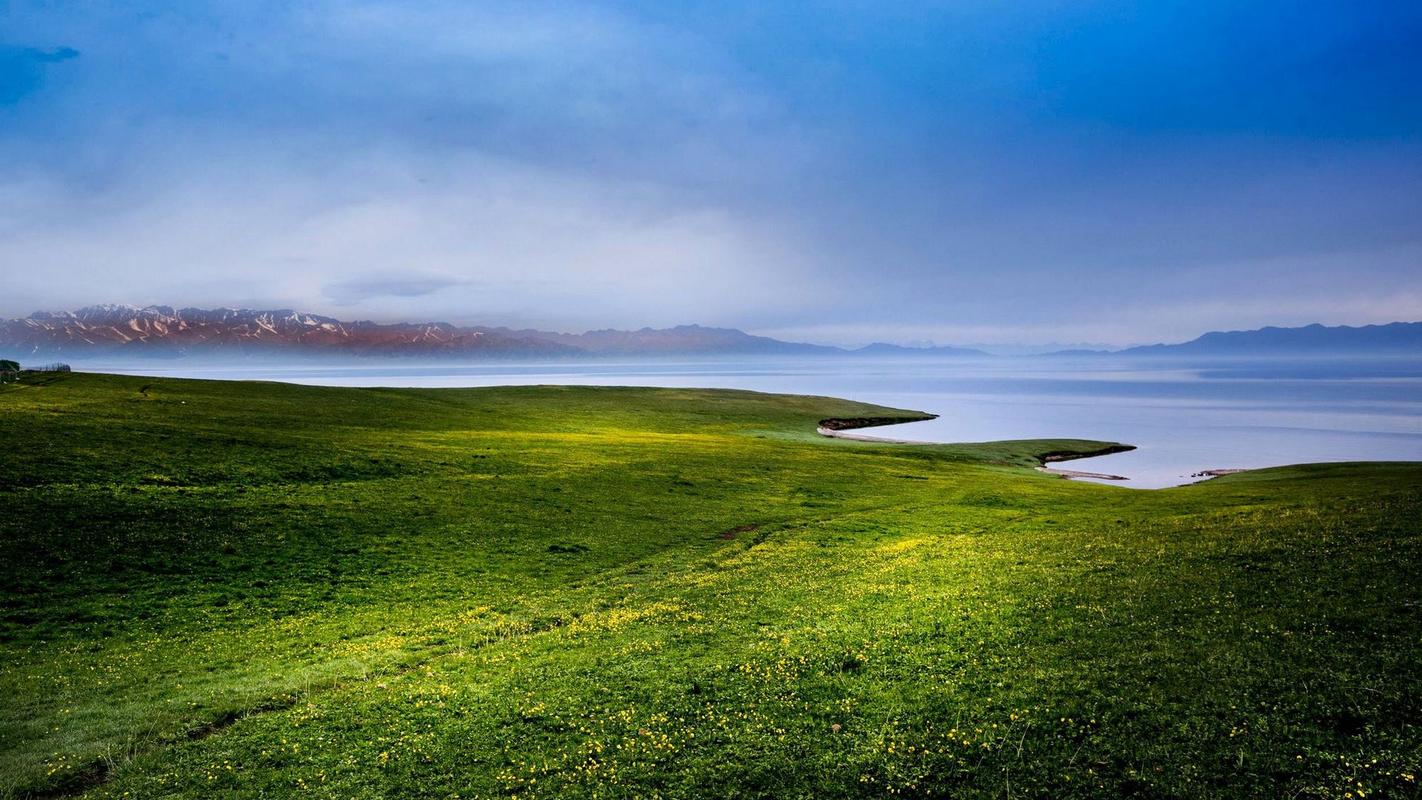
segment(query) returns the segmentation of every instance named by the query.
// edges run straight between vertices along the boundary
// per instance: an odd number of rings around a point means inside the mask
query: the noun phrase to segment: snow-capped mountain
[[[287,309],[277,310],[174,308],[163,306],[98,305],[61,313],[39,312],[25,318],[0,322],[0,345],[17,354],[83,354],[115,350],[128,354],[179,355],[196,351],[274,351],[400,355],[459,355],[554,356],[576,354],[578,349],[554,342],[457,327],[443,323],[385,324],[364,321],[348,322]]]
[[[174,308],[164,306],[96,305],[69,312],[38,312],[25,318],[0,321],[0,347],[11,356],[77,356],[99,354],[174,356],[196,353],[285,353],[308,355],[391,355],[538,358],[590,355],[799,354],[844,354],[839,348],[785,342],[732,329],[685,325],[667,329],[603,330],[577,334],[476,326],[465,328],[444,323],[403,323],[347,322],[328,317],[286,309],[278,310]]]

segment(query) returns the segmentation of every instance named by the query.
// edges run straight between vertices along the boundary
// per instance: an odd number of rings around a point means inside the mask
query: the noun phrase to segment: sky
[[[0,317],[104,303],[295,308],[347,319],[431,320],[573,331],[700,323],[823,343],[1130,343],[1185,340],[1210,329],[1422,320],[1422,3],[1356,0],[1135,2],[507,2],[36,2],[0,0]]]

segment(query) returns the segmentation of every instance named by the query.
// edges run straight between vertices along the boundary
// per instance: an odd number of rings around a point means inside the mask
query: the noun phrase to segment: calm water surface
[[[77,368],[159,376],[275,380],[314,385],[353,386],[454,387],[542,384],[576,384],[735,388],[784,393],[827,395],[940,414],[939,419],[878,430],[885,436],[926,441],[959,442],[1031,438],[1085,438],[1136,444],[1134,452],[1072,462],[1070,468],[1127,476],[1126,487],[1156,488],[1192,482],[1191,473],[1220,468],[1253,468],[1305,462],[1368,460],[1422,460],[1422,358],[1377,360],[1248,360],[1189,363],[1178,360],[1145,361],[1084,357],[972,359],[780,359],[649,361],[538,364],[415,364],[405,361],[358,362],[352,366],[232,364],[218,365],[186,361],[75,364]]]

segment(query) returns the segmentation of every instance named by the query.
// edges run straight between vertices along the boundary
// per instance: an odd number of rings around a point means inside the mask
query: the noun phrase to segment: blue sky
[[[627,3],[193,2],[179,4],[11,2],[0,7],[0,316],[104,302],[299,307],[344,318],[429,319],[575,330],[702,322],[815,341],[1060,342],[1127,343],[1188,338],[1206,329],[1422,319],[1422,4],[1407,2]]]

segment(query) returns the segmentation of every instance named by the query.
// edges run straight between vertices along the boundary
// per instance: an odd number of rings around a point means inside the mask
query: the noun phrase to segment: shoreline
[[[856,441],[913,445],[929,445],[938,443],[913,440],[897,439],[846,432],[853,430],[937,419],[939,414],[925,414],[921,416],[902,417],[824,418],[817,423],[816,432],[824,437]]]
[[[1042,463],[1036,469],[1041,472],[1058,476],[1064,479],[1090,479],[1114,481],[1129,481],[1129,477],[1112,474],[1084,471],[1051,469],[1047,464],[1065,461],[1084,459],[1132,451],[1137,449],[1135,445],[1116,444],[1094,451],[1077,453],[1059,452],[1050,452],[1039,456]]]
[[[817,423],[816,432],[822,436],[853,441],[908,445],[934,445],[943,443],[890,438],[847,432],[853,430],[937,419],[938,414],[927,414],[923,416],[904,417],[826,418]],[[1137,449],[1135,445],[1113,444],[1096,450],[1084,452],[1052,451],[1038,455],[1039,464],[1035,470],[1064,479],[1090,479],[1116,481],[1129,481],[1128,476],[1073,470],[1060,470],[1047,467],[1051,463],[1090,458],[1132,451]],[[1205,471],[1210,477],[1242,471],[1221,469]]]
[[[1207,479],[1242,473],[1250,470],[1243,468],[1221,468],[1217,469],[1210,469],[1190,474],[1190,477]]]
[[[1046,466],[1039,466],[1034,469],[1040,472],[1066,479],[1090,479],[1116,481],[1129,481],[1129,477],[1111,474],[1072,470],[1063,470],[1053,469]]]

